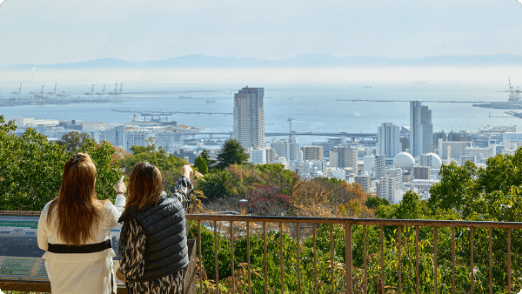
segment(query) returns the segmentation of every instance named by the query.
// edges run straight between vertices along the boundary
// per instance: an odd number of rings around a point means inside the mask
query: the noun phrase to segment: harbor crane
[[[94,94],[94,85],[93,83],[92,88],[90,93],[88,92],[87,92],[83,95],[89,96],[92,100],[92,98]]]
[[[105,94],[105,85],[104,83],[102,91],[98,93],[96,93],[96,94],[100,100]]]
[[[19,101],[21,100],[21,93],[22,83],[20,83],[20,86],[18,91],[15,91],[10,94],[14,95],[18,95]]]
[[[500,92],[506,92],[510,93],[508,101],[512,102],[513,101],[520,101],[522,100],[521,93],[522,95],[522,90],[520,90],[518,86],[516,90],[514,90],[514,86],[513,88],[510,81],[510,79],[508,76],[509,86],[509,91],[497,91]]]
[[[119,96],[119,101],[123,100],[122,99],[122,87],[123,83],[120,83]]]
[[[49,95],[50,95],[52,99],[52,97],[56,94],[57,83],[55,83],[54,91],[52,93],[51,91],[46,94]]]

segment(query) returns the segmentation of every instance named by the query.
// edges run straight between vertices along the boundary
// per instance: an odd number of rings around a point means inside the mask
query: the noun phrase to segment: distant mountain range
[[[36,68],[59,69],[87,69],[110,68],[167,68],[190,67],[234,68],[257,67],[320,67],[351,66],[355,67],[400,66],[419,66],[423,67],[444,66],[517,66],[522,65],[522,56],[509,54],[459,56],[440,56],[417,59],[378,57],[335,57],[324,54],[306,54],[300,56],[278,60],[263,60],[252,58],[220,57],[209,57],[201,55],[189,55],[161,60],[147,61],[126,61],[113,58],[71,63],[47,64],[37,64]],[[32,69],[33,64],[18,64],[12,65],[0,66],[3,69]]]

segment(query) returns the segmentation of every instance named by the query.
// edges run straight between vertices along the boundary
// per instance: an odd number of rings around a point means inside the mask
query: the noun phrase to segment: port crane
[[[52,93],[51,91],[46,94],[49,95],[50,95],[52,99],[52,97],[56,94],[57,83],[55,83],[54,91]]]
[[[94,93],[94,85],[93,83],[90,94],[89,92],[87,92],[84,94],[85,95],[91,98],[92,100]]]
[[[500,92],[506,92],[510,93],[508,101],[510,102],[515,101],[521,101],[522,99],[521,95],[522,91],[522,90],[520,90],[518,86],[516,90],[514,90],[514,86],[513,88],[510,81],[510,79],[508,76],[509,86],[509,91],[497,91]]]
[[[99,97],[97,98],[100,99],[104,96],[105,96],[105,85],[104,83],[102,91],[95,94]]]
[[[18,91],[15,91],[10,94],[14,95],[18,95],[19,100],[21,100],[21,93],[22,83],[20,83],[20,86]]]

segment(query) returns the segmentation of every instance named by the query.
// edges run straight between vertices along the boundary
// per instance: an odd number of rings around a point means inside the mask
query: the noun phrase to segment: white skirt
[[[116,288],[116,282],[113,270],[113,263],[112,258],[108,257],[100,260],[85,262],[66,262],[51,260],[45,262],[46,269],[51,283],[51,292],[54,294],[77,294],[92,293],[111,294]]]

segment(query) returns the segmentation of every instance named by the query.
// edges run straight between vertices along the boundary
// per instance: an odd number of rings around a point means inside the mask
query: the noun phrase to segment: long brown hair
[[[153,165],[147,162],[142,162],[137,164],[132,171],[129,180],[127,190],[127,201],[125,207],[136,206],[140,209],[148,202],[152,202],[158,200],[163,189],[161,172]]]
[[[52,201],[49,207],[47,221],[48,225],[53,217],[53,210],[56,210],[56,217],[58,228],[58,235],[65,244],[74,245],[81,245],[87,243],[90,239],[94,241],[101,214],[101,208],[104,201],[98,200],[95,192],[96,172],[96,168],[89,155],[84,153],[78,153],[71,158],[64,166],[63,178],[58,197]]]

